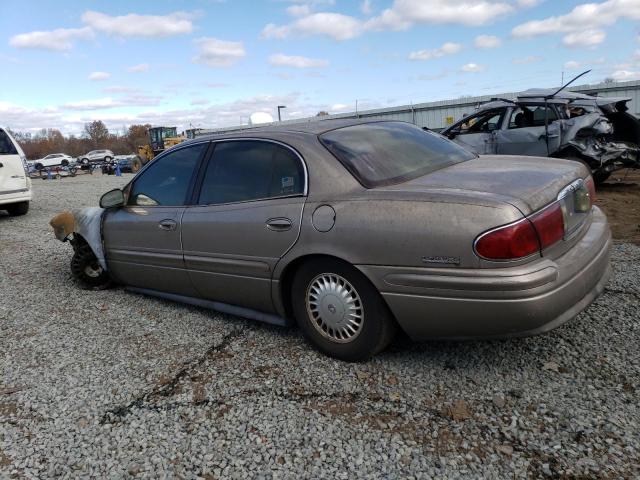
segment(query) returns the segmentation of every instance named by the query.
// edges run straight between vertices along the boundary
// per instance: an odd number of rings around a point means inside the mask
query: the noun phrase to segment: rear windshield
[[[365,187],[370,188],[406,181],[454,164],[474,158],[474,154],[441,136],[424,130],[412,124],[400,122],[376,122],[341,128],[324,133],[319,137],[322,143]]]

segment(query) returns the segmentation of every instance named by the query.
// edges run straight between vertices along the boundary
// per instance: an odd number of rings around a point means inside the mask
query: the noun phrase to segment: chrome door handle
[[[292,229],[292,221],[287,218],[271,218],[266,221],[266,224],[269,229],[276,231],[286,231]]]
[[[177,226],[177,222],[173,220],[167,219],[166,219],[159,222],[158,226],[161,230],[170,231],[171,231],[175,230]]]

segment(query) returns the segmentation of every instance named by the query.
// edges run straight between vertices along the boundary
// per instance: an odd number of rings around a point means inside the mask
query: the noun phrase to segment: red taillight
[[[475,249],[478,255],[487,259],[498,260],[504,260],[522,258],[540,251],[540,247],[537,234],[531,222],[527,219],[523,219],[517,223],[505,226],[488,232],[480,236],[475,243]]]
[[[557,202],[526,219],[521,220],[516,223],[495,229],[483,234],[476,240],[475,247],[476,253],[483,258],[491,260],[513,260],[525,257],[540,251],[554,244],[563,238],[565,233],[564,219],[561,205]]]
[[[534,226],[538,234],[540,242],[541,248],[544,249],[552,245],[563,238],[565,233],[564,218],[560,204],[556,202],[543,210],[531,216],[530,219]]]

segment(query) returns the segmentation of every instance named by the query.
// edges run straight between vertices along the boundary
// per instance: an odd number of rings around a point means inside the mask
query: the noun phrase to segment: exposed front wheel
[[[72,274],[77,281],[85,288],[97,289],[98,290],[107,288],[111,283],[109,275],[101,266],[91,248],[88,244],[84,244],[77,247],[71,260],[70,266]]]
[[[10,216],[20,216],[24,215],[28,213],[29,207],[29,202],[27,201],[6,205],[5,207]]]
[[[358,361],[365,360],[385,349],[395,336],[396,324],[387,306],[376,289],[363,274],[350,265],[331,259],[317,259],[302,265],[295,275],[291,293],[294,313],[300,327],[307,338],[320,350],[330,356],[347,361]]]

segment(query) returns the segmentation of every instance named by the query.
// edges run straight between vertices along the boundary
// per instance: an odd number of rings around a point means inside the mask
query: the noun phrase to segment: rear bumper
[[[595,207],[592,223],[582,237],[563,255],[554,259],[543,258],[529,265],[509,268],[468,270],[458,269],[410,269],[399,267],[360,266],[361,270],[376,284],[400,325],[411,338],[418,340],[430,338],[486,338],[536,335],[553,329],[579,314],[603,291],[611,272],[609,263],[611,236],[606,217]]]
[[[20,189],[15,191],[4,192],[0,191],[0,205],[4,205],[28,201],[32,200],[32,193],[31,189]]]

